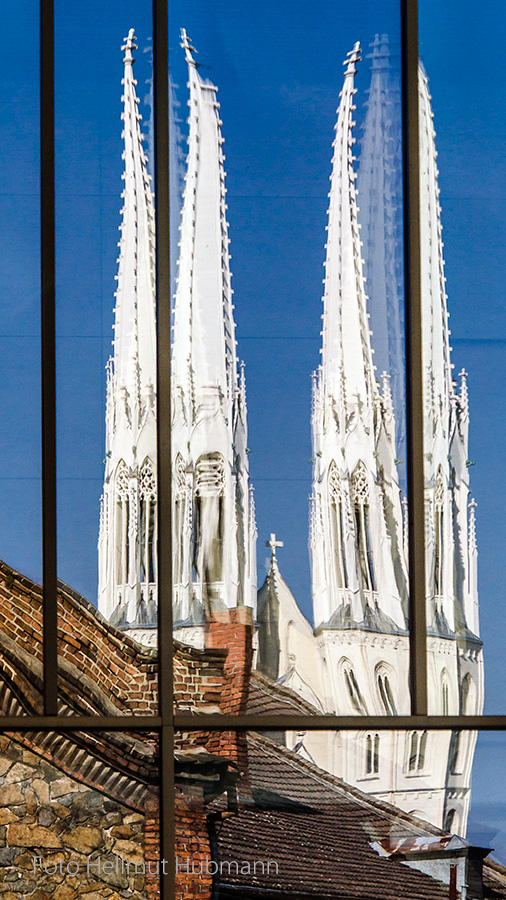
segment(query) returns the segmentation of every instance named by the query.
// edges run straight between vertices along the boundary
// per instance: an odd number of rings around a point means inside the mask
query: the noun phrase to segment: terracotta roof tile
[[[406,835],[422,833],[421,823],[391,806],[371,798],[288,751],[257,735],[250,735],[248,739],[249,770],[253,800],[244,804],[237,816],[224,821],[219,830],[219,859],[224,862],[249,861],[252,871],[254,861],[277,861],[277,874],[272,864],[269,873],[258,865],[256,873],[235,873],[235,866],[221,873],[223,897],[236,895],[240,888],[276,895],[277,891],[298,898],[356,898],[360,900],[415,900],[441,900],[448,897],[448,887],[397,860],[380,857],[371,845],[375,841],[388,839],[393,829],[405,828]],[[437,828],[427,825],[425,835],[443,834]]]

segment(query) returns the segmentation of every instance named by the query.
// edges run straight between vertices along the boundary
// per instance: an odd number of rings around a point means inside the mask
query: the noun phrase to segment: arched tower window
[[[179,453],[176,458],[175,465],[174,491],[175,495],[174,524],[174,573],[173,577],[175,585],[181,584],[183,577],[183,550],[184,528],[185,506],[185,468],[182,456]]]
[[[155,583],[155,570],[156,542],[155,538],[156,522],[156,484],[154,467],[150,459],[146,459],[141,468],[139,480],[140,515],[140,583]]]
[[[217,453],[198,459],[196,470],[194,555],[196,560],[197,577],[204,583],[222,582],[223,572],[224,507],[225,468],[222,457]]]
[[[408,767],[408,772],[412,774],[420,773],[424,770],[426,753],[427,739],[427,731],[413,731],[408,736],[409,744]]]
[[[348,588],[348,581],[344,536],[344,509],[345,497],[343,491],[342,484],[335,463],[332,461],[329,472],[330,515],[331,519],[332,550],[335,563],[336,582],[338,588]]]
[[[124,461],[120,461],[117,468],[115,481],[116,487],[116,539],[115,543],[116,549],[116,582],[118,586],[125,586],[128,582],[129,538],[129,483],[128,470]],[[121,594],[117,599],[121,600]]]
[[[366,705],[360,690],[356,676],[350,663],[346,661],[343,666],[343,675],[349,699],[354,710],[361,715],[367,715],[367,710]]]
[[[457,812],[455,809],[449,809],[446,813],[443,827],[445,832],[449,833],[453,832],[455,827],[455,823]]]
[[[366,775],[375,775],[379,773],[379,734],[367,734],[366,739]]]
[[[449,769],[452,774],[459,774],[461,769],[462,760],[461,759],[461,732],[455,729],[452,733],[449,754]]]
[[[444,490],[443,475],[441,467],[439,467],[436,479],[434,494],[434,595],[439,597],[443,595],[444,557]]]
[[[396,715],[397,711],[391,684],[391,677],[382,664],[377,669],[376,676],[378,691],[385,715]]]
[[[441,714],[445,716],[449,715],[449,680],[447,671],[444,669],[441,675]]]
[[[367,475],[364,464],[359,461],[352,477],[352,498],[354,506],[357,547],[359,559],[359,569],[363,589],[376,591],[372,551],[370,539],[369,507],[369,487]]]
[[[461,690],[461,715],[465,715],[472,714],[474,704],[475,696],[474,683],[471,675],[467,673],[462,681]]]

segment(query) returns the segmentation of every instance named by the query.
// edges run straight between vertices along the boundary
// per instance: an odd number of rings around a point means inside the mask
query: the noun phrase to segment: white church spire
[[[173,463],[176,482],[174,524],[175,619],[182,640],[202,640],[202,626],[215,611],[256,604],[254,505],[250,498],[247,450],[246,402],[244,372],[239,379],[233,314],[223,146],[216,86],[201,78],[191,42],[183,29],[182,42],[189,73],[189,130],[187,168],[180,232],[180,251],[174,314],[172,364],[173,417]]]
[[[154,387],[156,380],[155,292],[155,241],[153,201],[140,127],[139,101],[136,95],[136,81],[133,76],[133,51],[136,47],[134,32],[131,28],[125,44],[123,95],[124,181],[122,220],[115,314],[114,365],[116,388],[126,389],[138,415],[147,392]]]
[[[402,204],[402,135],[400,81],[400,71],[387,34],[377,34],[371,46],[371,80],[360,150],[357,182],[364,261],[364,271],[370,296],[370,320],[373,332],[374,359],[379,372],[385,370],[389,373],[393,406],[396,417],[396,442],[397,456],[405,459],[405,416],[404,315]]]
[[[113,355],[108,364],[105,471],[99,542],[99,610],[121,627],[140,627],[151,631],[156,623],[156,430],[155,407],[156,362],[155,275],[155,232],[153,200],[143,144],[133,68],[135,44],[134,29],[125,40],[123,95],[124,186],[114,325]]]
[[[189,73],[190,101],[188,160],[181,228],[180,253],[174,320],[175,336],[172,363],[172,373],[175,386],[186,392],[188,381],[188,364],[190,360],[193,389],[199,396],[221,395],[228,402],[232,402],[237,386],[237,367],[229,258],[228,223],[226,219],[224,156],[216,86],[200,78],[197,63],[192,54],[196,52],[183,28],[182,41]]]
[[[353,122],[356,64],[360,58],[360,47],[357,42],[345,61],[346,68],[336,128],[328,220],[328,231],[323,323],[322,367],[326,388],[340,402],[350,415],[365,404],[370,405],[377,390],[375,382],[366,305],[360,235],[357,212],[353,147],[355,140],[353,136]]]
[[[420,65],[419,74],[421,237],[425,429],[425,473],[427,533],[426,569],[429,629],[434,632],[456,634],[460,637],[479,634],[476,565],[474,506],[468,509],[470,497],[468,446],[469,419],[467,373],[461,372],[461,390],[458,394],[451,358],[449,319],[444,268],[441,211],[439,196],[437,158],[431,101],[427,76]]]
[[[426,416],[427,438],[431,438],[430,429],[435,429],[438,417],[448,417],[452,400],[455,394],[452,376],[449,335],[446,286],[444,270],[441,212],[439,197],[437,158],[433,120],[427,76],[420,66],[419,76],[420,144],[420,175],[422,267],[424,354],[427,384],[426,399],[427,405]]]
[[[381,631],[403,631],[406,626],[406,579],[402,545],[402,518],[395,460],[395,424],[388,376],[384,378],[383,398],[375,377],[367,310],[355,183],[353,144],[354,78],[361,48],[356,44],[344,63],[346,67],[337,120],[330,193],[324,298],[322,363],[314,389],[313,418],[314,471],[311,522],[311,542],[315,625],[322,627],[365,627]]]

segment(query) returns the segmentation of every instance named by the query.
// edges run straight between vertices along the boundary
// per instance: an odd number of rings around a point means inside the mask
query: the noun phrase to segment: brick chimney
[[[253,610],[247,606],[214,613],[207,626],[206,647],[210,649],[224,649],[228,651],[224,667],[224,683],[220,698],[220,710],[225,715],[240,715],[246,712],[253,657]],[[248,793],[246,774],[247,770],[247,750],[245,732],[228,730],[226,731],[210,733],[206,745],[210,751],[227,756],[232,761],[237,764],[243,776],[238,787],[241,794]]]

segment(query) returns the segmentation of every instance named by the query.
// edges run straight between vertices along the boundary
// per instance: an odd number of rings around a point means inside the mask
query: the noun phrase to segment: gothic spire
[[[137,409],[137,428],[140,423],[140,417],[143,404],[152,392],[156,383],[155,290],[155,241],[153,200],[140,127],[139,101],[136,94],[136,81],[133,76],[133,52],[136,48],[134,30],[131,29],[122,48],[125,52],[124,61],[123,98],[124,184],[120,248],[115,311],[114,368],[114,389],[123,392],[132,417]]]
[[[326,391],[345,407],[348,413],[364,404],[371,407],[373,395],[377,393],[370,340],[362,266],[361,245],[357,213],[353,148],[356,139],[352,136],[354,103],[356,63],[360,60],[360,46],[357,42],[344,63],[346,67],[344,84],[339,105],[335,139],[328,219],[328,233],[324,298],[322,366]],[[345,384],[341,377],[341,369],[345,374]],[[341,396],[344,389],[346,396]]]
[[[226,219],[224,155],[216,87],[201,78],[193,55],[195,51],[183,28],[182,43],[189,72],[190,101],[188,162],[182,216],[179,266],[174,319],[173,382],[175,390],[188,395],[189,365],[196,402],[216,390],[224,398],[231,401],[237,388],[237,369],[229,255],[228,223]]]
[[[324,299],[322,363],[314,393],[312,423],[314,464],[311,539],[313,599],[315,622],[320,627],[374,627],[380,631],[403,631],[405,626],[406,577],[399,551],[402,539],[402,518],[397,477],[393,410],[388,373],[383,377],[383,398],[375,377],[367,310],[355,183],[353,144],[354,79],[360,48],[358,42],[345,61],[344,83],[338,111],[331,180]]]
[[[202,79],[188,35],[182,30],[182,42],[189,75],[190,108],[187,164],[180,231],[178,276],[175,299],[172,351],[173,430],[172,435],[173,466],[180,479],[175,511],[174,618],[181,641],[203,640],[206,625],[219,609],[256,605],[254,504],[251,499],[248,459],[245,380],[243,366],[238,376],[232,298],[223,147],[216,86]]]
[[[395,434],[397,455],[405,459],[404,436],[404,325],[403,318],[404,296],[403,272],[402,199],[402,160],[400,74],[387,34],[377,34],[368,57],[371,61],[371,79],[360,151],[360,159],[357,179],[366,281],[371,298],[369,309],[374,337],[375,363],[379,371],[386,370],[391,378],[390,386],[396,422]]]
[[[419,75],[420,153],[420,194],[422,214],[421,219],[421,238],[424,356],[426,371],[426,398],[431,398],[431,405],[426,419],[427,425],[432,421],[434,428],[439,417],[448,420],[451,402],[455,392],[452,379],[450,352],[447,304],[444,269],[442,232],[439,197],[437,158],[431,101],[426,74],[420,65]],[[432,440],[432,434],[427,434],[428,441]]]
[[[143,144],[133,68],[135,44],[135,30],[131,29],[122,48],[124,52],[123,103],[124,174],[123,203],[114,323],[114,351],[107,368],[106,452],[99,543],[99,610],[119,627],[135,629],[135,636],[142,641],[153,639],[156,616],[156,430],[155,405],[156,367],[155,242],[154,207]]]

